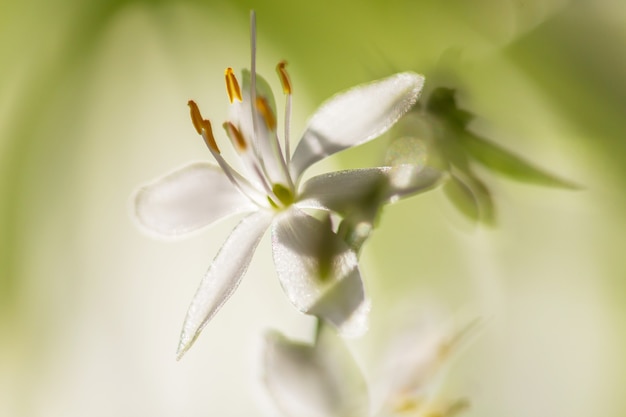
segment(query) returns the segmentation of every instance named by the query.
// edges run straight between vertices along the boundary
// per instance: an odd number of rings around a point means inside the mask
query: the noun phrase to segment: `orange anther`
[[[202,135],[202,122],[203,120],[201,114],[197,105],[193,100],[189,100],[188,103],[189,108],[190,106],[190,113],[192,122],[198,134]]]
[[[256,107],[259,112],[263,118],[268,129],[271,131],[275,130],[276,126],[276,119],[267,101],[264,97],[256,97]]]
[[[209,120],[205,119],[201,121],[202,129],[203,133],[202,134],[204,140],[207,146],[214,151],[219,154],[220,152],[214,137],[212,130],[211,124]]]
[[[225,71],[225,78],[226,86],[230,102],[231,104],[236,99],[241,102],[242,100],[241,90],[240,89],[239,84],[233,72],[233,69],[229,67]]]
[[[278,74],[282,84],[284,94],[291,94],[292,92],[291,84],[289,76],[286,70],[287,61],[282,61],[280,62],[279,62],[276,68]]]
[[[234,124],[230,122],[226,122],[222,125],[227,132],[229,137],[233,142],[235,146],[239,152],[244,152],[247,148],[247,144],[244,137]]]

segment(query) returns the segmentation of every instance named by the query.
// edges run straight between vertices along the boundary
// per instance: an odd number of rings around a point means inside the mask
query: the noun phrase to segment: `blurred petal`
[[[363,333],[367,328],[367,318],[369,310],[358,266],[356,254],[332,231],[330,220],[320,221],[304,213],[296,207],[292,207],[278,216],[272,227],[272,240],[274,259],[279,279],[286,294],[295,307],[306,314],[313,314],[330,322],[346,335],[355,336]]]
[[[366,385],[362,375],[354,360],[346,348],[333,332],[326,327],[321,332],[315,345],[292,342],[277,332],[268,333],[265,338],[263,361],[263,379],[270,394],[280,411],[287,417],[363,417],[368,415],[368,397]]]
[[[443,189],[450,202],[464,215],[470,220],[474,222],[481,222],[485,225],[494,226],[496,222],[496,211],[492,196],[489,190],[481,180],[471,174],[467,175],[458,170],[453,170],[454,173],[450,176]]]
[[[261,238],[271,222],[272,213],[264,211],[259,211],[244,218],[234,229],[216,256],[202,280],[187,313],[181,334],[177,354],[179,359],[191,347],[201,331],[208,322],[227,300],[238,286],[242,277],[246,271],[255,250]]]
[[[232,214],[254,210],[256,206],[233,186],[220,168],[211,164],[199,162],[184,167],[166,175],[147,185],[140,188],[135,195],[135,215],[140,224],[150,232],[169,237],[179,236],[197,230],[225,217]]]
[[[397,199],[401,197],[427,190],[438,184],[442,174],[434,168],[404,164],[394,167],[381,167],[358,169],[341,171],[324,174],[311,178],[302,187],[300,197],[303,206],[326,208],[344,215],[357,210],[366,211],[370,208],[377,209],[380,205]]]
[[[301,173],[314,163],[332,154],[347,148],[361,144],[377,137],[386,131],[407,111],[415,104],[422,88],[424,80],[423,76],[413,73],[407,72],[396,74],[384,79],[356,87],[335,96],[323,104],[311,118],[301,140],[295,149],[291,163],[291,171],[294,178],[298,178]]]

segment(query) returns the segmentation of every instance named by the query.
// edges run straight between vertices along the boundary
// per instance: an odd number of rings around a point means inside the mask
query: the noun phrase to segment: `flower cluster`
[[[293,86],[284,61],[275,67],[286,100],[281,124],[271,85],[256,72],[255,19],[252,13],[252,67],[237,78],[232,68],[225,69],[225,81],[231,116],[222,124],[225,134],[223,139],[215,138],[211,121],[203,117],[195,101],[188,101],[192,125],[207,147],[214,162],[196,162],[178,169],[141,187],[135,195],[135,215],[139,224],[150,233],[167,238],[184,236],[207,227],[231,215],[241,215],[242,219],[227,238],[202,279],[185,317],[177,352],[179,360],[192,345],[202,330],[237,288],[263,235],[270,228],[273,257],[279,281],[290,302],[300,311],[317,317],[318,328],[314,344],[295,343],[277,333],[268,333],[264,346],[264,382],[278,408],[287,416],[352,416],[412,414],[450,416],[465,406],[463,401],[434,407],[427,389],[460,339],[459,335],[416,348],[424,354],[417,363],[404,362],[399,366],[379,411],[371,413],[366,381],[336,332],[343,336],[361,335],[367,328],[369,305],[358,264],[359,250],[369,236],[381,207],[385,204],[433,188],[445,178],[441,170],[410,159],[414,150],[406,150],[392,158],[387,165],[326,173],[303,180],[304,173],[315,163],[342,150],[365,143],[383,134],[415,106],[425,79],[414,72],[404,72],[341,92],[323,103],[310,118],[293,152],[290,148],[290,119]],[[225,141],[234,152],[222,153]],[[403,351],[415,351],[415,345],[403,346]]]

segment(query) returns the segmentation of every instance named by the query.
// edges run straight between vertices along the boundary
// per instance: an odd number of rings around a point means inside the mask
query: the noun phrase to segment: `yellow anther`
[[[192,122],[198,134],[202,135],[202,125],[203,119],[197,105],[193,100],[189,100],[188,103],[189,108],[190,106],[190,113]]]
[[[215,152],[220,153],[219,149],[213,135],[212,129],[210,121],[203,119],[201,114],[197,105],[193,100],[189,100],[188,105],[190,108],[190,113],[193,125],[196,130],[198,134],[202,135],[205,142],[207,146]]]
[[[212,130],[211,124],[209,120],[204,119],[202,122],[202,129],[203,133],[202,135],[207,146],[215,152],[219,154],[220,152],[214,137]]]
[[[226,122],[222,125],[227,132],[229,137],[233,142],[236,148],[240,152],[244,152],[247,148],[247,142],[242,134],[232,122]]]
[[[287,61],[282,61],[280,62],[279,62],[276,68],[278,74],[282,84],[284,94],[291,94],[292,92],[291,84],[289,76],[286,70]]]
[[[230,102],[231,104],[236,99],[242,102],[242,97],[240,87],[231,67],[230,67],[225,70],[225,78],[226,86]]]
[[[276,126],[276,119],[267,101],[264,97],[257,97],[256,102],[256,107],[259,112],[263,118],[268,129],[271,131],[275,130]]]

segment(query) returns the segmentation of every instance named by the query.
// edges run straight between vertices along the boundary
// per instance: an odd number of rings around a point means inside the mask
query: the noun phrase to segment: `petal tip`
[[[364,300],[361,304],[346,321],[337,326],[338,331],[341,336],[345,338],[357,338],[363,336],[369,330],[369,315],[371,308],[371,302],[368,300]]]

